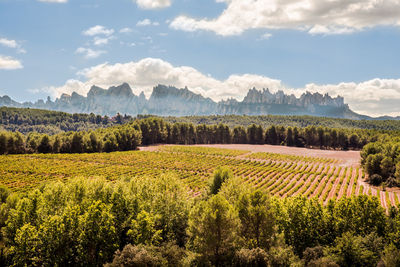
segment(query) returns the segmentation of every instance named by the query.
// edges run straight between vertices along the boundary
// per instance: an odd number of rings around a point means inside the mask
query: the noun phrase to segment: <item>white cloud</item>
[[[26,50],[22,48],[20,44],[17,41],[5,38],[0,38],[0,45],[11,48],[13,48],[17,49],[17,52],[21,54],[25,54],[26,52]]]
[[[66,3],[69,1],[67,0],[37,0],[40,2],[56,3]]]
[[[171,6],[171,0],[134,0],[140,8],[147,9],[156,9],[165,8]]]
[[[118,32],[126,34],[133,32],[133,30],[131,28],[127,27],[123,28]]]
[[[18,60],[11,57],[0,55],[0,70],[2,69],[6,70],[10,70],[19,69],[23,68],[23,67],[22,63]]]
[[[95,25],[97,26],[94,26],[85,31],[83,31],[83,34],[89,36],[102,35],[109,36],[113,34],[114,33],[114,29],[107,29],[106,27],[99,25]]]
[[[99,57],[101,55],[106,53],[106,51],[102,50],[94,50],[90,48],[87,48],[79,47],[76,51],[75,53],[78,54],[83,54],[86,59],[91,59]]]
[[[241,100],[247,93],[249,89],[255,87],[259,89],[268,88],[273,92],[282,90],[286,93],[298,96],[307,91],[313,92],[328,93],[332,96],[341,95],[354,111],[370,115],[381,115],[385,114],[400,115],[400,79],[376,79],[359,83],[346,83],[319,85],[311,83],[301,88],[291,88],[284,85],[282,81],[264,76],[249,74],[234,74],[223,80],[216,79],[209,75],[200,72],[194,68],[187,66],[175,66],[160,59],[146,58],[136,62],[110,64],[106,63],[82,70],[78,74],[82,76],[85,81],[71,80],[61,87],[48,87],[46,92],[51,92],[54,97],[59,97],[63,92],[70,93],[76,91],[85,95],[93,84],[106,88],[126,82],[130,84],[134,92],[138,94],[143,90],[148,97],[151,93],[152,89],[157,84],[171,85],[181,88],[186,86],[195,92],[217,101],[231,97]]]
[[[268,33],[263,34],[260,38],[260,40],[266,40],[272,37],[272,34]]]
[[[0,38],[0,45],[1,45],[11,48],[17,48],[19,45],[18,44],[15,40],[11,40],[4,38]]]
[[[106,45],[108,44],[110,40],[115,39],[114,36],[102,37],[98,37],[97,35],[93,40],[93,44],[96,46],[101,46]]]
[[[154,21],[154,22],[149,19],[143,19],[145,20],[138,21],[136,25],[137,26],[159,26],[159,22]]]
[[[289,0],[216,0],[216,2],[223,2],[227,4],[226,8],[217,18],[211,19],[207,18],[197,19],[182,15],[174,19],[170,24],[170,28],[187,31],[193,31],[202,30],[211,31],[223,36],[238,35],[247,30],[254,29],[293,29],[307,31],[311,34],[346,34],[381,25],[393,25],[400,26],[400,0],[298,0],[300,1]]]

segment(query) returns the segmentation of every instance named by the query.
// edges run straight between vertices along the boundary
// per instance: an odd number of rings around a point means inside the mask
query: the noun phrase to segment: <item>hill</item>
[[[72,114],[64,112],[27,108],[22,108],[0,107],[0,130],[19,132],[26,134],[32,132],[44,133],[52,135],[63,132],[74,131],[84,131],[113,126],[126,123],[135,119],[141,119],[151,117],[155,115],[140,115],[133,117],[126,115],[113,114],[113,117],[82,113],[76,113]],[[341,129],[361,129],[387,131],[400,131],[400,121],[396,120],[357,120],[334,118],[310,116],[265,115],[256,116],[238,115],[212,115],[208,116],[189,116],[177,117],[173,116],[163,117],[159,116],[168,123],[191,123],[195,125],[204,124],[211,125],[224,124],[232,128],[239,126],[247,127],[253,124],[261,125],[264,129],[272,125],[289,126],[303,128],[309,126],[318,126]]]
[[[246,127],[255,124],[260,125],[265,128],[274,125],[298,127],[319,126],[332,128],[355,129],[383,130],[398,131],[400,130],[400,121],[396,120],[360,120],[336,118],[311,116],[277,115],[262,115],[258,116],[236,115],[217,115],[213,116],[192,116],[176,117],[172,116],[166,117],[162,117],[167,121],[172,123],[181,122],[197,124],[203,124],[210,125],[223,123],[232,128],[236,126],[242,126]],[[144,116],[138,116],[139,118]]]
[[[112,118],[93,114],[71,114],[63,112],[25,108],[0,107],[0,130],[15,131],[23,133],[35,132],[42,133],[51,134],[51,135],[63,132],[74,131],[85,131],[100,128],[108,127],[117,124],[122,124],[132,119],[131,117],[118,115]]]

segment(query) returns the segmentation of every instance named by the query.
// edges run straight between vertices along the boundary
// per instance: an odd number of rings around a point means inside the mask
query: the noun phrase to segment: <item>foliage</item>
[[[217,194],[219,191],[223,183],[228,180],[233,176],[231,171],[228,168],[218,167],[215,171],[214,173],[212,182],[210,186],[210,193],[213,195]]]
[[[400,183],[400,143],[395,141],[391,142],[383,141],[376,142],[370,143],[364,147],[361,153],[361,162],[366,172],[369,176],[369,182],[374,185],[379,185],[384,182],[388,186],[398,186]]]
[[[204,255],[210,258],[213,264],[217,266],[225,265],[227,259],[232,253],[237,245],[238,239],[237,230],[240,226],[240,222],[237,213],[232,206],[228,203],[226,199],[219,195],[215,195],[208,200],[200,202],[192,210],[189,217],[188,231],[189,237],[189,244],[195,251]]]
[[[51,136],[34,132],[24,135],[17,132],[0,132],[0,154],[45,153],[88,153],[135,150],[138,145],[169,144],[255,144],[285,145],[290,146],[330,149],[360,149],[368,143],[389,138],[386,132],[376,130],[331,128],[319,126],[295,127],[276,126],[272,125],[265,129],[259,124],[251,124],[246,128],[239,126],[232,129],[227,125],[222,123],[213,125],[185,123],[181,122],[170,123],[161,118],[149,117],[132,121],[131,119],[121,120],[121,115],[117,115],[116,119],[110,123],[108,128],[98,127],[92,130],[87,130],[64,132],[60,132]],[[391,166],[392,162],[388,159],[382,163],[384,169],[389,171],[385,175],[393,174],[386,166]],[[94,115],[88,115],[92,120],[99,121]],[[391,132],[393,137],[399,137],[399,133]],[[81,120],[81,115],[75,114],[76,120]],[[128,123],[120,125],[123,121]]]
[[[94,130],[98,128],[102,128],[125,123],[134,119],[129,116],[122,116],[119,114],[112,118],[105,116],[96,115],[92,113],[88,114],[71,114],[63,112],[36,109],[24,108],[0,107],[0,129],[10,131],[17,131],[26,134],[33,132],[44,134],[53,135],[59,133],[73,131],[83,131]]]
[[[335,240],[335,246],[329,249],[329,256],[333,259],[341,266],[347,267],[348,266],[376,266],[380,258],[380,253],[383,248],[383,246],[381,238],[374,236],[368,236],[364,237],[360,236],[355,236],[348,232],[339,237]],[[368,240],[372,238],[374,240]]]

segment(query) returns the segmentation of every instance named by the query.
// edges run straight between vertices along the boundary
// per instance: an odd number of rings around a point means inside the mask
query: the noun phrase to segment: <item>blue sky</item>
[[[0,0],[0,95],[6,94],[19,101],[32,101],[51,95],[53,99],[62,93],[76,91],[84,95],[93,83],[105,87],[127,81],[136,94],[143,90],[149,95],[152,87],[159,83],[166,83],[180,87],[187,86],[191,89],[217,100],[229,97],[242,98],[250,87],[269,87],[272,91],[283,90],[289,93],[299,94],[307,90],[344,96],[350,107],[359,112],[372,115],[400,115],[400,5],[396,0],[384,0],[380,6],[372,0],[352,1],[353,5],[349,6],[348,1],[338,0],[336,6],[331,6],[331,1],[309,0],[297,1],[297,5],[282,5],[276,0],[222,0],[218,1],[212,0],[105,0],[101,1],[71,0]]]

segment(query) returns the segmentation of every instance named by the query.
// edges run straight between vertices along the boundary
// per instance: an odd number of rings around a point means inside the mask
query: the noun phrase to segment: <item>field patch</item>
[[[300,194],[309,197],[316,197],[326,204],[329,199],[335,199],[364,194],[378,196],[383,206],[387,208],[398,203],[400,196],[397,192],[390,192],[378,191],[363,182],[364,174],[359,165],[344,164],[340,158],[316,157],[311,152],[308,156],[262,152],[255,146],[251,149],[227,149],[219,147],[195,146],[160,146],[141,151],[83,154],[41,154],[7,155],[0,156],[0,182],[14,191],[26,191],[52,180],[65,180],[75,177],[103,177],[112,181],[122,177],[156,176],[162,173],[173,173],[183,180],[193,194],[200,194],[206,188],[215,169],[220,166],[226,166],[248,186],[258,188],[280,197],[288,197]],[[252,148],[246,146],[240,148]]]

